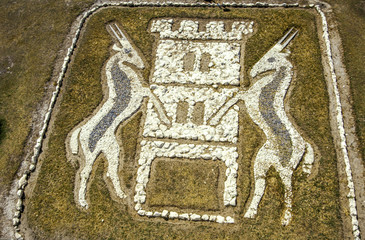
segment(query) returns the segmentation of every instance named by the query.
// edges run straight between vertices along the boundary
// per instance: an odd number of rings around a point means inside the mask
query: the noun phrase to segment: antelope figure
[[[252,79],[256,80],[249,90],[240,94],[245,102],[246,107],[250,116],[255,123],[262,129],[266,136],[266,141],[259,150],[254,161],[254,194],[251,201],[245,216],[247,218],[252,218],[256,215],[258,206],[264,193],[266,182],[265,180],[267,172],[272,165],[279,174],[285,187],[285,208],[284,215],[282,219],[282,225],[286,225],[290,222],[292,205],[292,175],[304,155],[304,162],[303,171],[309,174],[314,160],[314,154],[311,145],[303,139],[290,121],[284,109],[284,99],[293,76],[293,66],[287,58],[290,54],[289,50],[282,52],[282,51],[296,35],[297,31],[291,34],[292,29],[284,35],[284,37],[265,54],[253,67],[250,73]],[[261,78],[256,76],[262,73],[266,73]]]
[[[80,169],[76,177],[76,183],[75,196],[81,207],[88,208],[88,204],[86,200],[87,185],[92,169],[94,163],[99,154],[104,153],[108,163],[107,175],[111,180],[117,196],[124,199],[126,196],[122,189],[118,175],[120,148],[115,135],[117,127],[136,113],[141,106],[144,98],[150,96],[162,120],[168,124],[169,122],[159,102],[152,93],[149,88],[141,86],[141,77],[133,68],[143,69],[144,65],[143,61],[136,50],[135,50],[119,27],[115,24],[109,24],[110,33],[118,40],[121,48],[116,44],[112,47],[117,53],[110,58],[106,64],[106,74],[108,90],[108,98],[102,105],[94,116],[72,130],[70,141],[70,150],[73,155],[79,154],[79,146],[81,147],[84,161],[80,161],[80,156],[78,159],[81,163]]]

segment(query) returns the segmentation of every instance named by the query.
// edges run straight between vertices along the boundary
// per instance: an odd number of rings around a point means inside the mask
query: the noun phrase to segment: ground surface
[[[295,236],[320,239],[343,238],[338,201],[339,192],[334,149],[329,131],[328,114],[328,98],[319,62],[318,52],[293,52],[293,61],[311,66],[314,71],[310,78],[301,77],[300,66],[298,70],[298,80],[292,90],[290,108],[296,122],[317,146],[321,156],[317,177],[307,180],[298,169],[295,175],[294,223],[285,229],[279,225],[282,206],[282,186],[276,173],[270,172],[267,189],[258,218],[253,221],[242,221],[238,228],[204,225],[175,226],[161,222],[136,221],[125,206],[112,200],[103,178],[103,158],[99,158],[90,192],[90,199],[93,207],[86,213],[75,207],[72,191],[74,175],[76,167],[66,162],[64,144],[66,135],[75,124],[90,114],[102,99],[99,70],[108,56],[110,39],[103,26],[108,21],[117,19],[124,25],[135,43],[141,50],[150,64],[152,60],[152,37],[145,31],[146,25],[151,18],[165,16],[191,17],[204,16],[219,18],[248,18],[257,20],[265,28],[258,32],[247,45],[246,69],[250,68],[278,38],[286,27],[293,24],[303,29],[302,41],[309,51],[315,48],[317,36],[309,33],[315,31],[312,14],[295,11],[237,11],[224,12],[220,9],[195,11],[184,9],[164,11],[160,9],[126,10],[128,12],[108,10],[92,18],[80,44],[73,66],[84,66],[80,69],[73,67],[65,83],[65,92],[48,144],[49,148],[42,160],[37,182],[30,189],[28,207],[26,214],[31,237],[40,238],[114,238],[144,236],[187,238],[203,238],[235,236],[245,236],[253,238],[291,238]],[[28,153],[24,150],[37,120],[34,109],[42,109],[40,102],[47,91],[47,85],[57,58],[57,52],[62,48],[63,38],[69,31],[70,23],[91,3],[85,2],[55,2],[46,4],[29,2],[23,3],[4,3],[1,9],[0,60],[0,144],[0,189],[4,220],[7,212],[6,197],[22,160]],[[337,1],[332,4],[343,42],[345,61],[350,79],[357,131],[360,141],[359,151],[363,150],[365,132],[364,81],[365,69],[363,65],[365,53],[364,41],[365,35],[364,1]],[[118,132],[122,138],[131,139],[124,144],[127,162],[124,171],[126,185],[132,189],[134,169],[133,163],[136,140],[130,137],[139,128],[140,114]],[[246,115],[242,114],[241,119],[243,150],[242,164],[248,166],[256,148],[262,140],[260,132]],[[248,172],[240,179],[242,188],[250,185]],[[246,199],[250,191],[242,189],[242,201]],[[261,41],[261,48],[248,47],[254,45]],[[260,36],[268,36],[262,43]],[[162,161],[156,171],[164,167]],[[148,76],[148,67],[143,76]],[[195,204],[194,195],[190,200]],[[238,215],[243,213],[243,205]],[[310,110],[304,113],[302,108]]]

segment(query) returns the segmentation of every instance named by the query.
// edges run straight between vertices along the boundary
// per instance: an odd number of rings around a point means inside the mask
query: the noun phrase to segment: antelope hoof
[[[86,200],[79,200],[79,202],[82,208],[88,209],[88,205]]]
[[[248,209],[244,216],[246,218],[254,218],[255,217],[257,213],[257,209]]]
[[[287,226],[290,222],[292,217],[291,211],[290,209],[286,209],[285,214],[284,212],[284,216],[282,220],[282,224],[283,226]]]
[[[312,165],[313,164],[304,164],[303,167],[303,172],[309,175],[310,173],[311,175]]]

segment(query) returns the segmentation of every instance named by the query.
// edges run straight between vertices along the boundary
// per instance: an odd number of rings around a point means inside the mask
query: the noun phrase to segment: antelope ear
[[[112,48],[112,49],[116,51],[120,51],[123,50],[116,45],[118,44],[114,44]]]
[[[292,52],[288,49],[284,49],[282,53],[286,56],[285,57],[289,56],[291,53]]]

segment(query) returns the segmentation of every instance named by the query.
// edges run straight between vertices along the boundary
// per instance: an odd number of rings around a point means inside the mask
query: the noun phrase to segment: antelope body
[[[258,206],[264,193],[266,182],[266,173],[272,165],[279,174],[285,187],[285,209],[282,224],[287,225],[291,219],[292,199],[292,178],[293,172],[297,167],[304,154],[304,161],[303,172],[310,173],[312,164],[314,160],[313,150],[310,144],[305,141],[294,127],[286,114],[284,107],[284,99],[293,76],[293,66],[287,58],[291,52],[281,52],[293,38],[297,32],[288,37],[292,29],[286,35],[263,56],[253,67],[250,74],[253,79],[259,74],[266,73],[263,77],[258,79],[247,92],[240,93],[244,101],[248,112],[253,121],[262,129],[266,136],[266,141],[259,150],[254,161],[254,193],[247,211],[244,216],[251,219],[256,215]]]
[[[114,44],[113,49],[118,52],[106,62],[106,72],[108,91],[108,98],[100,108],[97,113],[86,122],[75,128],[72,132],[70,140],[70,149],[72,154],[79,154],[79,146],[81,147],[84,161],[81,161],[81,165],[79,173],[76,178],[79,186],[76,185],[75,196],[81,207],[87,208],[88,204],[86,200],[87,184],[94,163],[99,154],[104,153],[108,163],[107,175],[111,180],[117,196],[124,199],[126,196],[122,189],[118,175],[120,148],[115,135],[117,127],[132,116],[140,108],[145,97],[150,97],[164,122],[170,122],[165,115],[160,104],[147,87],[143,87],[141,83],[141,78],[130,65],[131,64],[140,69],[144,69],[144,64],[141,58],[129,42],[118,26],[114,24],[114,29],[111,23],[109,26],[112,34],[116,37],[122,47],[121,48]]]

